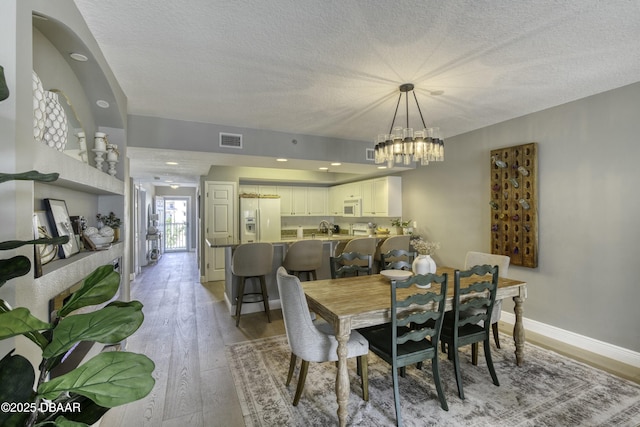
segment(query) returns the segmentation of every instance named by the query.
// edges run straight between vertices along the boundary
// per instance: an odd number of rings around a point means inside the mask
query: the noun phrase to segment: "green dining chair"
[[[412,270],[412,263],[416,256],[416,252],[397,249],[395,250],[391,250],[385,253],[380,254],[381,259],[380,268],[382,270],[389,269],[408,270]]]
[[[496,299],[499,266],[482,265],[473,267],[466,271],[454,270],[454,288],[453,309],[445,313],[440,339],[442,343],[447,345],[448,358],[453,361],[459,397],[464,399],[459,353],[457,348],[482,342],[487,365],[494,384],[499,387],[499,382],[492,361],[490,348],[491,324],[491,315]],[[465,287],[461,286],[461,278],[471,278],[472,282],[466,282]]]
[[[413,276],[405,281],[391,281],[391,323],[358,331],[369,341],[369,349],[385,361],[391,365],[396,416],[396,426],[402,425],[398,378],[399,369],[431,359],[433,377],[441,408],[448,411],[448,406],[441,386],[438,361],[438,342],[444,315],[447,290],[447,273],[442,275],[430,274]],[[403,290],[400,297],[398,290],[411,289],[408,296]],[[427,286],[431,284],[430,288],[420,288],[413,285]]]
[[[372,255],[355,252],[343,252],[338,256],[330,257],[330,264],[331,278],[337,278],[362,275],[372,275]]]

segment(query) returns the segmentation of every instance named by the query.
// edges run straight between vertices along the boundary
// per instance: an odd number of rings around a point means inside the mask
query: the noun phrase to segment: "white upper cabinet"
[[[402,198],[401,177],[385,177],[364,181],[362,183],[362,200],[363,216],[384,217],[391,217],[402,216]]]
[[[328,188],[324,187],[308,187],[306,197],[307,214],[310,216],[322,216],[328,214]]]
[[[325,187],[309,187],[287,186],[277,186],[277,193],[281,199],[281,216],[322,216],[327,215],[328,209],[328,189]]]

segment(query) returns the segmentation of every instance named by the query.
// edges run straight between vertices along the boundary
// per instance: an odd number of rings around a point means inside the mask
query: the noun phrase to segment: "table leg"
[[[336,338],[338,342],[337,352],[338,358],[338,370],[336,380],[336,392],[338,407],[337,413],[339,421],[339,426],[346,426],[348,411],[348,402],[350,390],[350,385],[347,367],[348,346],[348,342],[350,334],[350,324],[345,321],[339,321],[336,329]]]
[[[524,363],[524,351],[525,333],[522,319],[524,298],[520,296],[517,296],[512,298],[515,303],[514,311],[515,315],[515,321],[513,333],[514,342],[516,350],[515,349],[516,362],[519,367]]]

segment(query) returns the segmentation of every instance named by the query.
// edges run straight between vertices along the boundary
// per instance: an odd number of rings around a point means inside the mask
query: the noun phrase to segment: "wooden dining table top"
[[[380,274],[369,275],[344,278],[309,281],[301,283],[310,306],[317,314],[329,321],[350,318],[351,322],[351,328],[356,328],[384,323],[390,321],[390,279]],[[506,278],[499,278],[498,286],[497,299],[501,299],[521,295],[526,284],[522,281]],[[446,310],[451,309],[454,292],[454,268],[446,267],[437,267],[437,274],[447,273],[448,277],[447,305]],[[411,288],[397,290],[399,297],[411,294]],[[477,278],[462,278],[461,283],[477,281]],[[432,284],[434,291],[439,291],[440,284]]]

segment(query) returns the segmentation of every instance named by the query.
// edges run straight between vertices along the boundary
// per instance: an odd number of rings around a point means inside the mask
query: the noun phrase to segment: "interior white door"
[[[236,183],[232,182],[207,181],[205,186],[206,190],[205,199],[205,217],[206,223],[205,236],[211,238],[229,238],[236,239],[238,227],[237,202],[237,190]],[[206,281],[224,280],[225,276],[225,260],[224,249],[220,248],[213,249],[207,247]]]

